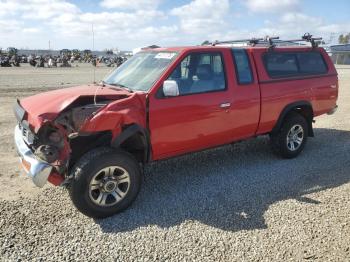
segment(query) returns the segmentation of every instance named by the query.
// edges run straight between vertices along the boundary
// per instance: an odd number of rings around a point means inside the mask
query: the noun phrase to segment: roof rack
[[[250,38],[252,39],[247,39],[233,40],[223,41],[219,41],[217,40],[209,44],[213,46],[220,44],[224,44],[239,43],[244,43],[254,45],[258,44],[259,42],[264,40],[264,38]]]
[[[323,39],[320,37],[317,38],[313,37],[310,33],[306,33],[299,39],[283,40],[279,40],[279,36],[273,37],[271,37],[267,36],[263,38],[257,38],[245,39],[237,40],[219,41],[215,41],[209,44],[213,46],[220,44],[226,44],[243,43],[254,46],[258,44],[267,45],[271,48],[275,47],[277,45],[275,44],[286,43],[307,42],[311,43],[312,48],[318,47],[319,41]],[[274,40],[278,40],[279,41],[274,41]]]
[[[305,33],[301,38],[301,39],[282,40],[279,40],[278,43],[286,43],[305,42],[309,42],[313,48],[318,47],[319,41],[323,40],[322,39],[322,37],[311,37],[313,36],[309,33]]]

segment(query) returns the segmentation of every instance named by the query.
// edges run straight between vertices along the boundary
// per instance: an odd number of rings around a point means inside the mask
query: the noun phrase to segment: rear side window
[[[265,64],[267,71],[272,78],[283,77],[294,76],[298,74],[298,69],[296,56],[297,55],[293,54],[270,53],[265,56]]]
[[[242,49],[234,49],[233,48],[232,53],[234,57],[234,63],[235,63],[237,79],[239,84],[248,84],[253,82],[253,78],[249,60],[246,50]]]
[[[323,74],[327,72],[327,67],[323,58],[321,54],[317,52],[305,52],[285,53],[280,53],[269,53],[265,54],[263,58],[265,65],[266,70],[271,78],[278,78],[298,76],[313,75]]]
[[[297,58],[299,62],[300,70],[301,73],[306,74],[322,74],[327,72],[327,68],[325,63],[320,53],[314,52],[307,52],[309,53],[304,52],[306,53],[301,53],[297,54]]]

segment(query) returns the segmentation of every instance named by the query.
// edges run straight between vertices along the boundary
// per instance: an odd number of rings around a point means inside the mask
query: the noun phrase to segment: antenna
[[[92,53],[94,50],[94,26],[92,23]],[[95,71],[96,69],[94,65],[93,68],[93,83],[96,83],[96,79],[94,78],[96,78],[95,73],[96,73]]]
[[[97,86],[95,90],[94,97],[94,103],[96,106],[97,102],[97,93],[100,86]],[[92,25],[92,50],[91,54],[94,50],[94,32],[93,23]],[[95,71],[96,69],[94,65],[93,66],[93,84],[96,84],[95,77]]]

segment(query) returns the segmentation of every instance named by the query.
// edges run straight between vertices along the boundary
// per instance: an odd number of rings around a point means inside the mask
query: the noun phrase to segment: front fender
[[[124,129],[116,138],[112,140],[111,145],[111,146],[115,148],[119,148],[126,140],[135,135],[141,135],[142,139],[143,147],[145,150],[144,159],[144,163],[149,162],[151,157],[151,147],[149,133],[146,129],[141,126],[137,124],[132,124]]]

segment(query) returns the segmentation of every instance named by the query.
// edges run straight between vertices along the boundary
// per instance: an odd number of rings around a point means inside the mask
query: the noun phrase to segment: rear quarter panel
[[[314,116],[318,116],[328,112],[336,106],[338,97],[338,77],[337,72],[333,63],[329,56],[322,47],[320,50],[323,56],[328,68],[328,74],[323,77],[312,79],[315,81],[311,87],[312,95],[312,104],[314,112]]]

